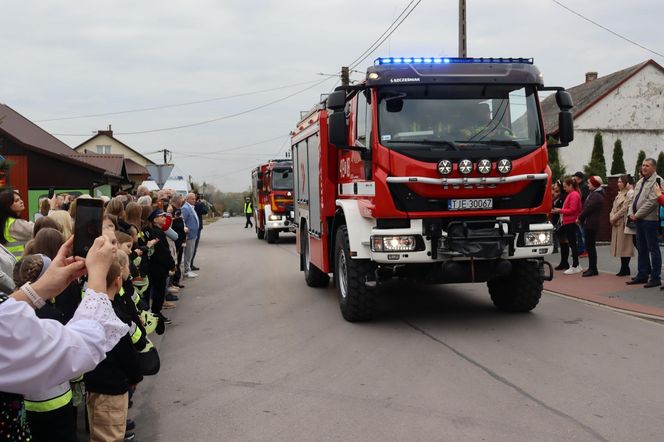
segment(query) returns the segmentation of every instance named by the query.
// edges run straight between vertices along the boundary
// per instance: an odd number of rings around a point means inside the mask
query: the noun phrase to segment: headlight
[[[282,219],[281,215],[277,215],[271,214],[268,218],[269,221],[278,221]]]
[[[492,168],[492,164],[490,160],[486,159],[481,159],[477,164],[477,169],[481,174],[485,175],[490,173]]]
[[[372,236],[372,251],[377,252],[414,251],[417,246],[416,236]]]
[[[467,159],[462,159],[459,163],[458,167],[461,174],[466,175],[470,174],[473,170],[473,164],[471,160]]]
[[[512,169],[512,164],[510,160],[508,159],[500,159],[497,165],[497,169],[500,173],[504,175],[509,173]]]
[[[440,174],[444,175],[448,175],[452,172],[453,168],[451,161],[444,159],[439,162],[437,167]]]
[[[547,246],[552,244],[552,231],[532,231],[524,233],[524,246]]]

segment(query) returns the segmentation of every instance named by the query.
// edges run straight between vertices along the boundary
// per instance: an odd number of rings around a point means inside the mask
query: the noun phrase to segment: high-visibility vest
[[[3,231],[4,237],[7,242],[5,246],[17,259],[17,260],[21,258],[24,250],[24,242],[19,241],[12,237],[10,233],[11,227],[16,220],[16,218],[10,217],[5,221],[4,232]]]
[[[249,214],[253,213],[252,207],[252,203],[250,202],[245,202],[244,205],[244,212],[245,214]]]
[[[25,398],[24,402],[26,410],[36,412],[47,412],[56,410],[66,405],[71,401],[73,397],[69,382],[65,382],[41,393],[31,395]]]

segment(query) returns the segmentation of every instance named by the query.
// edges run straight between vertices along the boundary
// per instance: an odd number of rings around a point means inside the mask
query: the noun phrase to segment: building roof
[[[89,152],[85,153],[75,153],[72,155],[75,159],[105,170],[107,175],[112,175],[118,177],[126,177],[127,173],[124,164],[124,156],[120,154],[97,154]]]
[[[44,155],[62,160],[94,171],[98,173],[104,173],[103,169],[91,164],[82,162],[73,157],[76,152],[64,143],[7,105],[0,103],[0,133],[4,133],[14,139],[24,147],[28,149]]]
[[[97,132],[97,134],[86,140],[74,148],[74,150],[77,150],[96,138],[100,136],[107,136],[111,138],[118,143],[145,160],[147,164],[154,164],[154,162],[139,152],[132,148],[113,136],[113,132],[109,126],[109,130],[101,130]]]
[[[619,87],[629,79],[648,65],[652,65],[664,73],[664,68],[653,60],[651,59],[641,63],[613,73],[573,87],[567,90],[571,95],[573,100],[574,106],[572,110],[573,118],[576,118],[585,112],[606,96]],[[557,135],[558,131],[558,116],[559,110],[555,98],[555,94],[552,94],[541,101],[545,130],[547,134]]]
[[[149,171],[143,166],[131,159],[125,157],[124,161],[126,169],[128,175],[150,175]]]

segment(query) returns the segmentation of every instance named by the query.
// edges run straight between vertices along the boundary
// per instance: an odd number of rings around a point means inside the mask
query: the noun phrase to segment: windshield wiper
[[[522,148],[522,145],[518,142],[514,140],[470,140],[464,141],[456,140],[456,142],[460,142],[472,144],[492,145],[501,146],[513,146],[520,149]]]
[[[446,146],[454,150],[459,150],[458,146],[452,141],[442,140],[435,140],[423,139],[421,140],[410,140],[412,141],[404,140],[393,140],[389,141],[390,143],[409,144],[425,144],[437,146]]]

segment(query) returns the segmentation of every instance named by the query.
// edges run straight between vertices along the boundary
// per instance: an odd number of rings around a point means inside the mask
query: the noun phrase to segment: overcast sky
[[[250,185],[250,170],[264,160],[283,155],[288,148],[288,134],[294,127],[301,111],[308,110],[335,85],[335,78],[277,103],[243,115],[182,129],[131,135],[121,134],[186,125],[223,117],[255,108],[296,93],[326,78],[316,73],[332,74],[358,57],[377,39],[408,4],[408,0],[355,1],[232,0],[90,1],[63,0],[6,2],[2,6],[0,100],[50,132],[56,135],[72,148],[110,124],[119,140],[160,163],[159,149],[173,150],[174,175],[191,175],[195,181],[212,183],[223,191],[242,191]],[[600,77],[651,58],[664,65],[663,59],[594,26],[548,0],[468,0],[468,56],[534,57],[547,85],[571,87],[582,82],[586,71],[598,71]],[[363,72],[376,56],[457,55],[458,0],[423,0],[389,40],[356,69]],[[664,53],[664,2],[657,0],[561,0],[566,6],[659,53]],[[58,118],[123,111],[226,97],[294,85],[298,85],[256,94],[158,110],[77,119],[51,120]],[[363,73],[353,73],[352,78],[362,79]]]

